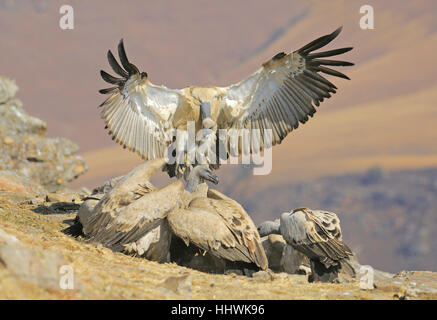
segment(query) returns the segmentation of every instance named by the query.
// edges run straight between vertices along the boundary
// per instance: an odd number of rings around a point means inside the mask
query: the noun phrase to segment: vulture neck
[[[275,223],[271,225],[270,234],[281,234],[280,228],[280,224],[279,223]]]
[[[197,187],[201,182],[202,179],[201,178],[199,175],[197,170],[192,170],[192,171],[189,176],[188,179],[186,187],[186,190],[190,192],[191,193],[195,191]]]

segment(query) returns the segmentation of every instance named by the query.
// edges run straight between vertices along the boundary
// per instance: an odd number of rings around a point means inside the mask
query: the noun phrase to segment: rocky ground
[[[0,295],[0,299],[437,299],[437,272],[403,271],[395,275],[375,270],[375,289],[361,290],[359,279],[352,279],[341,276],[338,284],[308,283],[305,275],[289,274],[281,271],[277,263],[271,266],[280,272],[263,271],[247,276],[235,274],[211,274],[168,263],[161,264],[140,258],[114,252],[98,245],[85,243],[81,237],[76,239],[61,232],[71,224],[76,215],[83,197],[90,192],[85,189],[79,192],[66,189],[65,184],[87,170],[83,159],[73,154],[78,148],[73,142],[63,139],[45,137],[46,126],[42,121],[26,114],[18,100],[14,98],[17,87],[8,79],[0,77]],[[281,246],[278,241],[272,241],[271,248]],[[72,286],[66,286],[66,279],[70,279]]]
[[[235,274],[221,275],[204,273],[170,263],[161,264],[143,259],[113,252],[105,248],[89,244],[66,235],[62,231],[75,216],[80,200],[80,194],[66,192],[38,198],[32,193],[0,192],[0,299],[7,299],[437,299],[437,273],[405,271],[395,275],[379,272],[375,273],[375,290],[360,290],[359,280],[347,280],[343,283],[327,284],[308,284],[306,276],[283,273],[259,272],[250,277]],[[74,278],[74,289],[61,289],[60,283],[64,274],[61,267],[65,265],[71,266]]]

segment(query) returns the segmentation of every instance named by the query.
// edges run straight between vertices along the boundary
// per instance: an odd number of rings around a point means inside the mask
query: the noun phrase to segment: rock
[[[4,103],[13,98],[18,90],[18,87],[13,80],[10,79],[2,76],[0,76],[0,103]]]
[[[78,146],[72,142],[64,138],[50,138],[46,137],[47,126],[43,121],[27,114],[23,108],[20,100],[14,98],[16,92],[18,88],[13,81],[4,77],[0,77],[0,147],[3,151],[0,155],[0,170],[13,170],[19,175],[29,179],[41,185],[49,191],[53,192],[59,190],[63,186],[85,172],[87,169],[85,162],[81,157],[73,154],[78,151]]]
[[[192,299],[192,277],[188,274],[183,275],[178,277],[174,276],[169,277],[163,282],[158,286],[158,290],[163,293],[166,298],[171,299],[179,298],[186,299]]]
[[[7,269],[13,276],[23,281],[29,282],[45,288],[60,289],[60,267],[67,264],[61,255],[50,250],[42,250],[26,247],[14,236],[8,234],[4,231],[0,229],[0,265]]]
[[[7,233],[1,229],[0,230],[0,245],[5,244],[9,245],[14,244],[19,242],[17,238],[14,236]]]
[[[252,278],[261,281],[269,281],[273,280],[273,277],[271,273],[267,271],[259,271],[252,274]]]
[[[15,172],[7,170],[2,170],[4,171],[0,171],[0,190],[2,191],[20,193],[26,193],[38,195],[42,195],[48,192],[41,186],[33,182],[25,176],[20,175]]]
[[[54,193],[48,193],[46,196],[46,202],[72,202],[79,203],[81,202],[81,198],[79,194],[75,192],[70,192],[62,191],[64,192]]]
[[[278,272],[282,271],[281,262],[282,254],[284,247],[286,243],[282,236],[277,234],[271,234],[266,236],[261,239],[263,247],[267,257],[270,269],[274,271]]]
[[[307,274],[307,275],[311,273],[310,263],[308,258],[304,255],[296,250],[294,250],[291,246],[287,244],[284,248],[282,255],[281,264],[283,270],[288,273],[293,274]]]

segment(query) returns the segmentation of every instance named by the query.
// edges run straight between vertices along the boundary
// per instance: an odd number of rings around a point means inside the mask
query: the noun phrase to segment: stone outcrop
[[[14,97],[19,89],[13,80],[0,76],[0,170],[7,171],[14,171],[17,175],[21,176],[41,185],[50,192],[55,192],[87,170],[84,159],[73,154],[78,151],[78,146],[70,140],[63,138],[51,138],[46,136],[47,125],[43,121],[28,114],[23,108],[22,102]]]

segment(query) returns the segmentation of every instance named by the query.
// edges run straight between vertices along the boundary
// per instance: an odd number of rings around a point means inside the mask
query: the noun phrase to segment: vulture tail
[[[314,53],[312,52],[327,45],[337,37],[343,28],[341,27],[330,34],[320,37],[304,46],[295,52],[299,53],[306,61],[306,68],[309,74],[306,75],[314,80],[319,81],[327,85],[335,90],[335,86],[327,80],[323,78],[325,80],[317,79],[317,77],[319,72],[338,77],[350,80],[348,76],[336,70],[326,67],[329,66],[352,66],[354,63],[338,60],[320,59],[318,58],[323,58],[335,56],[345,53],[353,49],[352,47],[347,47],[321,52]]]
[[[134,75],[139,75],[143,78],[148,76],[146,72],[140,72],[138,68],[128,60],[124,46],[123,39],[121,39],[118,45],[118,52],[121,64],[119,64],[114,56],[110,50],[108,51],[107,56],[109,64],[115,73],[123,78],[117,78],[102,70],[101,69],[100,74],[104,81],[108,82],[108,83],[117,85],[117,87],[113,87],[99,90],[100,94],[112,94],[121,91],[129,78]],[[111,100],[109,98],[99,106],[105,105],[105,104]]]
[[[355,277],[356,275],[355,269],[350,263],[348,259],[343,259],[340,261],[341,267],[341,272],[345,273],[351,276],[351,277]]]

